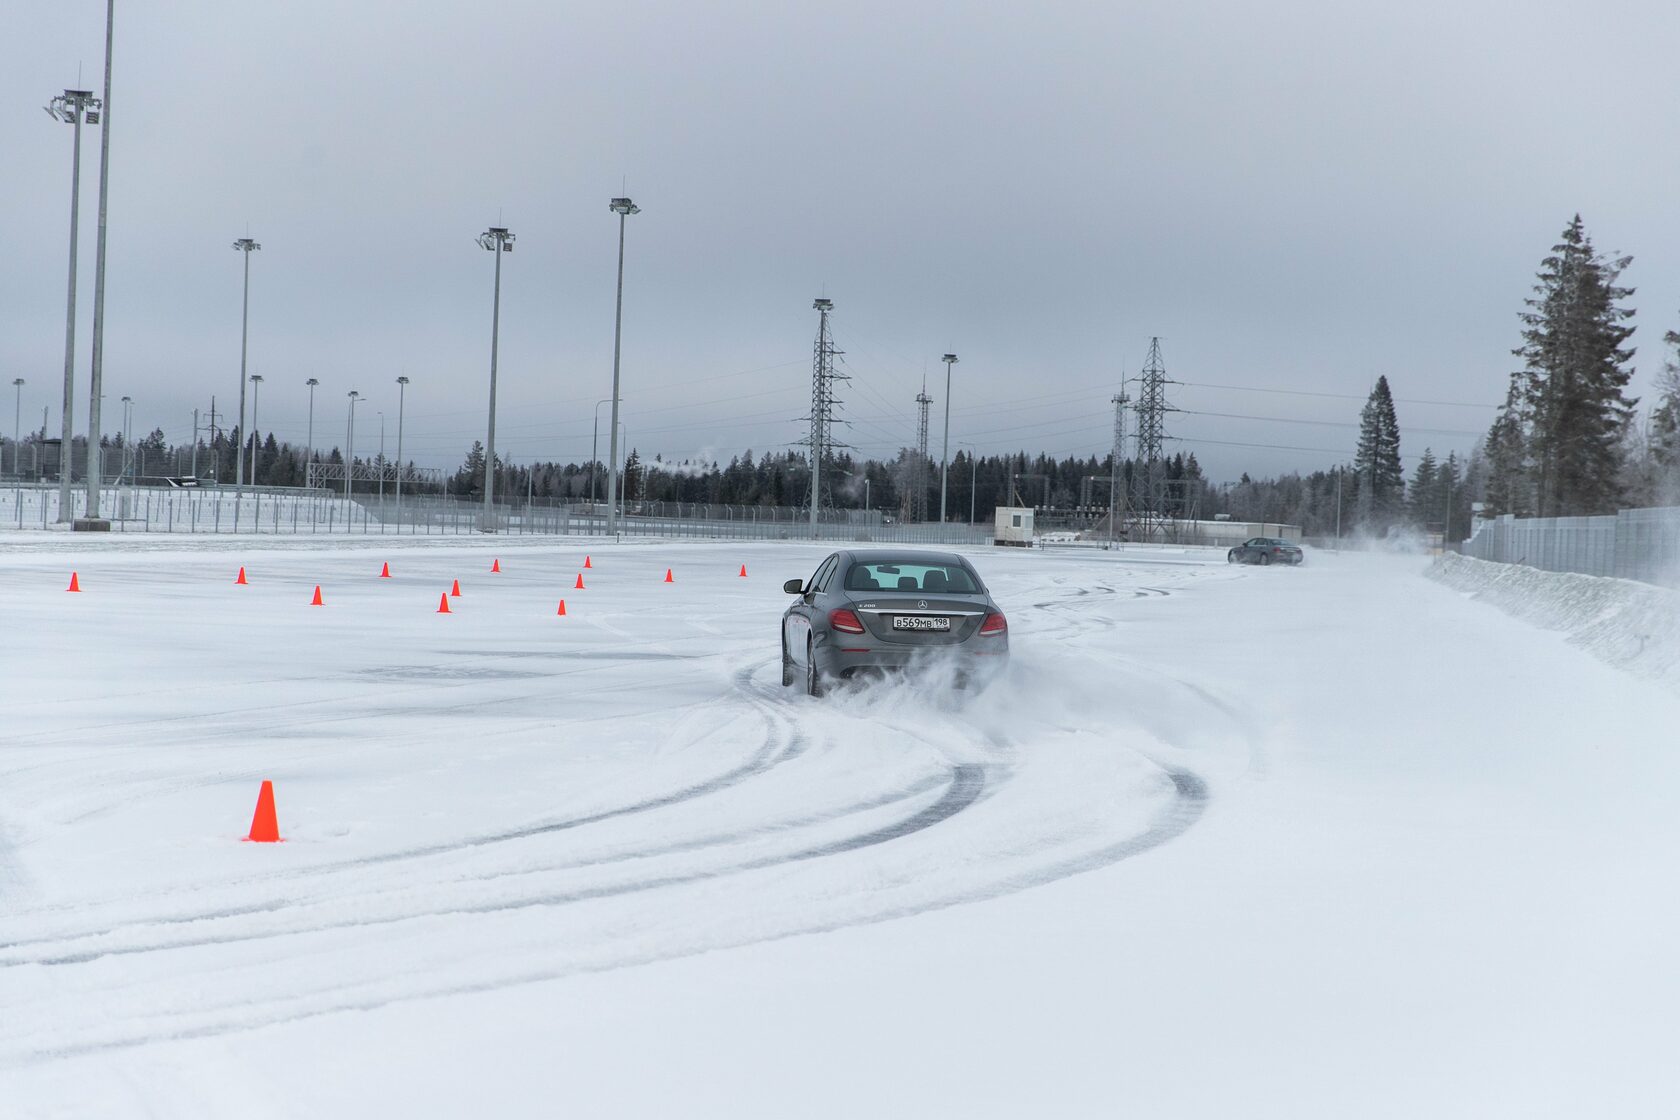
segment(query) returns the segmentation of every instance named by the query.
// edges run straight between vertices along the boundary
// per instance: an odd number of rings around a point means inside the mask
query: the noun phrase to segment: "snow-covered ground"
[[[0,1114],[8,1116],[747,1116],[1550,1117],[1662,1115],[1680,1093],[1671,1051],[1680,975],[1675,966],[1680,701],[1660,684],[1616,671],[1552,634],[1422,577],[1423,560],[1313,554],[1303,569],[1228,568],[1221,553],[977,550],[972,554],[1011,618],[1009,674],[979,696],[901,683],[812,701],[780,687],[775,645],[783,579],[809,574],[826,549],[794,544],[135,537],[97,540],[18,533],[0,557]],[[274,779],[284,844],[241,843],[263,778]],[[458,578],[463,595],[441,616],[437,598]]]

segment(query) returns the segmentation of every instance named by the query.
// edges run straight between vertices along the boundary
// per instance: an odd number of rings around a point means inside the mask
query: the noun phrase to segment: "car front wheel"
[[[1228,564],[1233,564],[1237,562],[1237,554],[1235,550],[1229,550],[1227,556],[1227,560]]]
[[[785,631],[781,640],[781,656],[782,674],[781,683],[784,688],[793,684],[795,679],[795,668],[788,651]]]

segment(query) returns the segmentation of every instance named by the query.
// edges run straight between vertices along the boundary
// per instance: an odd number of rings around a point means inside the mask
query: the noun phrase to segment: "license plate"
[[[910,616],[895,616],[893,620],[893,629],[898,630],[921,631],[950,631],[951,621],[948,617]]]

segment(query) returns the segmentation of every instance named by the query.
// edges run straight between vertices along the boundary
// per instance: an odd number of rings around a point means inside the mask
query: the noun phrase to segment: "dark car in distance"
[[[808,580],[788,580],[783,591],[796,596],[781,620],[782,684],[788,686],[801,678],[809,695],[821,695],[827,682],[869,672],[904,669],[939,657],[956,657],[958,683],[988,676],[1006,661],[1008,654],[1008,622],[970,562],[956,554],[927,551],[871,549],[838,551],[825,558]]]
[[[1281,539],[1256,537],[1234,547],[1228,551],[1228,563],[1242,563],[1266,565],[1274,563],[1301,564],[1305,558],[1300,546]]]

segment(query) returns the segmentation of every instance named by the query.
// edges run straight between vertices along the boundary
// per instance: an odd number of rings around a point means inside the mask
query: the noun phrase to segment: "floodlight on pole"
[[[501,265],[501,254],[512,251],[515,237],[506,227],[491,227],[476,239],[481,247],[495,254],[493,313],[488,420],[485,465],[482,532],[494,532],[496,525],[493,514],[495,464],[494,442],[496,415],[497,367],[499,339],[499,308]]]
[[[306,483],[309,478],[313,464],[313,409],[315,390],[319,383],[317,378],[311,377],[306,380],[306,385],[309,390],[308,421],[306,455]]]
[[[403,423],[406,387],[411,382],[407,375],[397,377],[396,382],[399,386],[399,418],[397,444],[396,506],[398,532],[402,523],[401,510],[403,461]]]
[[[251,411],[252,431],[250,435],[251,443],[251,458],[250,483],[254,486],[257,481],[258,447],[257,420],[257,397],[264,377],[254,374],[248,378],[252,385],[252,406]]]
[[[613,198],[609,204],[609,209],[620,217],[614,347],[611,423],[609,438],[609,459],[607,474],[608,534],[616,534],[618,521],[618,492],[617,481],[619,446],[619,415],[621,402],[620,383],[620,371],[625,235],[625,224],[628,216],[640,211],[630,198]]]
[[[72,521],[70,456],[73,445],[73,387],[79,217],[79,189],[81,124],[85,121],[91,124],[99,124],[102,102],[89,91],[67,89],[62,96],[56,97],[44,110],[55,120],[74,125],[67,310],[62,419],[62,437],[59,459],[60,477],[58,522]]]
[[[346,444],[345,467],[345,498],[348,503],[351,499],[352,495],[353,464],[354,460],[353,451],[354,407],[359,403],[361,398],[359,392],[352,390],[347,393],[349,401]]]
[[[231,247],[242,252],[244,261],[243,270],[244,276],[242,310],[242,332],[238,428],[242,437],[246,434],[245,419],[245,395],[248,342],[249,274],[250,254],[261,249],[262,245],[247,237],[236,240]],[[244,484],[242,448],[236,456],[236,488],[242,488]]]
[[[947,377],[944,407],[944,431],[941,466],[941,522],[946,522],[947,504],[947,486],[951,383],[951,368],[959,360],[956,354],[947,353],[942,356],[942,360],[947,366]]]

